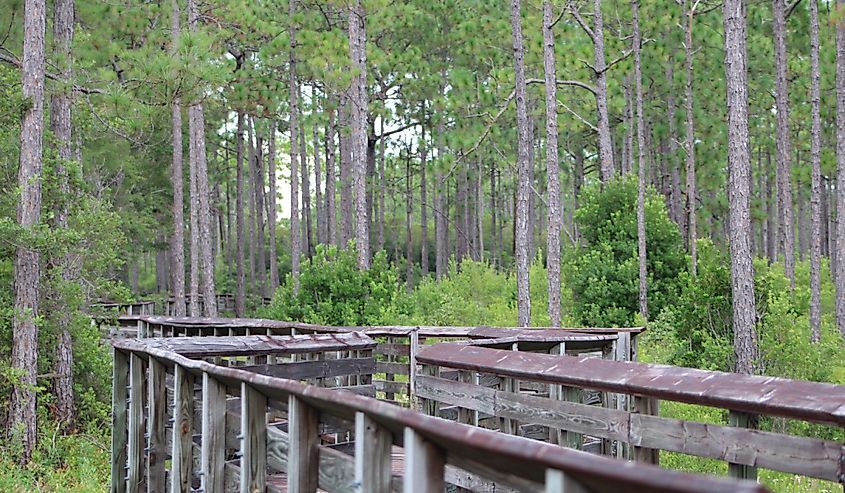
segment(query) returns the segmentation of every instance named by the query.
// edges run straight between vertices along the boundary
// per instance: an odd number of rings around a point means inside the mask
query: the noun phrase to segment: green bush
[[[634,178],[621,178],[606,183],[602,188],[597,185],[586,188],[581,194],[581,205],[575,216],[582,236],[582,246],[570,250],[564,262],[564,272],[574,297],[573,316],[583,325],[608,327],[634,324],[639,310],[639,280],[636,205],[638,184]],[[669,219],[662,196],[649,188],[645,206],[647,238],[648,301],[650,316],[655,317],[676,298],[678,291],[678,275],[686,269],[686,256],[677,226]]]

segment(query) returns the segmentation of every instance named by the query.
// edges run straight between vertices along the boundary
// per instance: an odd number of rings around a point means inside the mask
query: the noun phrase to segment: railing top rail
[[[195,337],[177,337],[134,339],[116,339],[112,342],[115,348],[126,350],[139,350],[147,347],[170,351],[189,358],[221,356],[255,356],[272,354],[281,355],[331,351],[368,350],[376,348],[376,342],[364,334],[357,332],[352,333],[285,336],[267,336],[263,335],[245,336]]]
[[[292,395],[298,397],[321,412],[352,419],[356,412],[363,412],[388,429],[401,441],[403,428],[412,428],[424,438],[447,452],[447,456],[469,458],[482,465],[538,482],[543,482],[546,468],[557,469],[569,474],[595,491],[651,491],[665,493],[763,493],[767,489],[755,483],[687,474],[642,464],[624,462],[558,446],[439,419],[363,396],[309,385],[294,381],[271,377],[235,368],[218,366],[201,360],[193,360],[179,354],[150,345],[141,340],[129,345],[115,344],[116,350],[142,353],[181,367],[198,376],[205,373],[226,385],[236,388],[245,383],[272,399],[281,401]]]
[[[542,382],[636,395],[760,414],[845,426],[845,386],[764,376],[751,376],[662,365],[602,360],[597,358],[549,355],[484,348],[470,345],[441,344],[424,347],[416,357],[420,364],[429,364]]]

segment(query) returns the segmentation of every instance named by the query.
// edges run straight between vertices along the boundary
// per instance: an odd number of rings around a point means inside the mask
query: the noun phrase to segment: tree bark
[[[785,275],[790,279],[791,288],[795,287],[794,219],[793,215],[790,154],[791,150],[789,130],[789,102],[787,74],[786,13],[787,6],[785,0],[773,0],[772,8],[773,14],[773,28],[775,64],[776,135],[777,159],[777,173],[779,188],[779,206],[780,212],[779,221],[780,239],[784,260]]]
[[[405,258],[406,262],[406,290],[410,293],[413,288],[413,254],[412,231],[412,218],[413,210],[411,184],[412,171],[411,168],[411,154],[409,146],[406,158],[405,194],[406,210],[405,224],[406,234],[406,254]]]
[[[836,147],[837,167],[835,201],[836,214],[835,247],[831,251],[836,253],[836,273],[835,277],[836,293],[836,317],[838,327],[843,337],[845,337],[845,255],[838,251],[838,246],[840,246],[845,238],[845,194],[845,23],[836,21],[836,96],[837,100],[836,115]],[[845,13],[845,0],[837,0],[836,5],[837,14]]]
[[[648,320],[648,308],[647,295],[648,291],[647,276],[647,263],[645,213],[645,191],[647,184],[646,178],[647,174],[645,133],[645,122],[643,104],[643,94],[641,70],[641,37],[639,27],[639,0],[632,0],[634,67],[634,73],[636,88],[637,138],[638,154],[638,183],[637,218],[639,273],[639,298],[640,314],[644,320]]]
[[[757,361],[756,311],[754,293],[754,277],[750,236],[751,227],[750,202],[751,177],[749,148],[747,100],[746,23],[742,0],[725,0],[723,6],[725,41],[725,68],[727,95],[729,194],[730,215],[729,213],[733,311],[735,372],[745,374],[754,373]]]
[[[349,241],[353,238],[354,232],[353,220],[354,216],[354,210],[352,184],[352,137],[350,133],[351,115],[350,90],[343,95],[339,114],[339,123],[338,128],[340,153],[341,211],[341,226],[340,245],[345,248]]]
[[[376,250],[380,251],[384,249],[384,245],[385,239],[384,235],[385,209],[385,192],[386,186],[385,163],[385,144],[384,129],[384,118],[380,118],[380,132],[382,136],[379,140],[378,177],[379,175],[378,206],[377,241]]]
[[[437,192],[435,200],[435,237],[436,244],[435,275],[437,280],[444,278],[448,270],[448,241],[447,218],[448,213],[446,199],[447,178],[442,169],[442,164],[445,157],[444,133],[445,129],[442,119],[437,123],[437,156],[439,161],[436,174]]]
[[[312,139],[314,150],[314,165],[316,213],[317,244],[326,244],[325,215],[325,209],[322,194],[322,175],[319,146],[318,125],[316,121],[312,127]],[[316,98],[316,88],[313,90]]]
[[[270,295],[272,296],[279,285],[277,252],[276,241],[277,215],[277,201],[276,168],[276,143],[277,121],[271,118],[270,123],[268,158],[269,206],[268,220],[269,236],[269,266],[270,272],[269,281]]]
[[[312,216],[310,185],[310,174],[307,157],[307,145],[305,137],[304,117],[300,122],[299,133],[300,146],[299,147],[301,159],[300,158],[302,205],[302,227],[303,251],[309,259],[313,256],[313,239]],[[300,89],[300,97],[302,92]]]
[[[337,231],[336,202],[336,186],[337,180],[335,163],[336,165],[335,138],[337,133],[336,126],[335,112],[333,108],[329,108],[328,113],[328,123],[326,127],[326,185],[325,198],[327,243],[331,244],[340,245],[339,240],[340,236]]]
[[[367,107],[366,28],[366,19],[364,9],[360,0],[356,0],[349,12],[349,30],[350,52],[354,74],[351,86],[352,100],[352,133],[351,140],[353,155],[353,165],[352,169],[355,209],[355,237],[359,268],[363,270],[368,269],[370,263],[368,221],[366,194],[367,160]]]
[[[300,283],[300,265],[301,247],[299,229],[299,190],[298,147],[297,143],[299,110],[298,106],[295,49],[296,43],[296,26],[294,20],[296,12],[296,0],[289,0],[289,35],[290,39],[289,52],[289,96],[290,130],[291,190],[291,212],[290,225],[291,247],[291,274],[293,281],[293,294],[298,294]]]
[[[425,136],[425,124],[421,128],[420,151],[420,229],[421,227],[420,238],[421,245],[420,254],[421,276],[426,277],[429,272],[428,245],[428,219],[427,178],[428,147]],[[384,190],[384,182],[382,182],[380,189]]]
[[[174,300],[174,316],[181,317],[186,316],[185,289],[184,228],[183,168],[182,118],[180,97],[176,94],[171,105],[172,152],[171,177],[173,196],[172,212],[173,220],[173,233],[170,239],[171,273],[171,287]],[[176,56],[180,33],[180,12],[178,0],[172,0],[171,31],[171,56]]]
[[[598,118],[598,143],[600,170],[600,181],[604,183],[611,179],[614,173],[614,161],[612,140],[609,120],[605,54],[603,26],[603,17],[601,9],[602,0],[594,0],[594,23],[593,32],[594,54],[594,62],[596,73],[596,98]]]
[[[265,201],[264,194],[264,185],[263,148],[263,140],[253,128],[256,138],[256,150],[254,154],[254,160],[252,164],[254,168],[253,173],[254,180],[253,185],[255,201],[257,205],[255,209],[256,214],[257,232],[257,236],[254,240],[257,247],[257,261],[256,278],[259,289],[259,294],[263,297],[267,297],[266,270],[266,262],[264,245],[265,233],[264,206]],[[254,121],[251,126],[254,126]]]
[[[821,306],[821,267],[822,245],[822,192],[821,157],[821,140],[820,52],[818,8],[817,0],[809,0],[811,30],[810,34],[811,54],[811,93],[810,97],[811,107],[811,221],[810,247],[811,253],[810,279],[811,289],[810,312],[811,342],[820,342]]]
[[[560,240],[562,217],[560,202],[559,168],[558,161],[558,133],[555,52],[555,41],[553,29],[554,17],[552,0],[544,0],[543,5],[543,42],[546,108],[546,161],[547,183],[548,221],[547,246],[548,311],[552,327],[559,327],[561,322],[560,304],[561,300],[560,273]]]
[[[670,177],[669,196],[670,209],[672,218],[678,226],[683,237],[686,237],[686,219],[683,210],[683,195],[682,191],[680,165],[678,161],[678,139],[676,122],[675,118],[677,105],[675,96],[674,77],[674,56],[667,66],[666,74],[667,82],[670,88],[666,98],[667,108],[668,135],[667,140],[668,155],[666,161]]]
[[[245,233],[244,186],[243,166],[244,156],[244,114],[242,110],[238,110],[237,117],[236,140],[236,260],[236,284],[235,317],[245,317],[245,312]]]
[[[517,288],[518,325],[525,327],[530,326],[529,251],[529,198],[531,185],[529,181],[530,169],[530,148],[532,144],[529,138],[526,86],[520,0],[512,0],[511,9],[512,36],[514,57],[518,142],[517,177],[515,249]]]
[[[686,64],[686,145],[686,203],[687,225],[687,241],[690,254],[690,269],[694,277],[697,273],[697,204],[696,199],[697,195],[695,149],[694,105],[693,98],[693,76],[694,50],[692,45],[695,10],[695,4],[690,0],[685,0],[686,30],[685,52]]]
[[[766,147],[766,191],[768,199],[767,202],[766,216],[768,239],[767,241],[769,249],[767,253],[771,264],[777,260],[778,253],[778,241],[777,200],[777,184],[772,179],[772,166],[770,149]]]
[[[9,438],[20,445],[21,454],[17,459],[21,465],[30,462],[37,437],[36,430],[36,386],[38,329],[36,322],[39,312],[40,281],[39,252],[27,242],[16,246],[14,266],[15,294],[11,367],[20,371],[20,378],[15,383],[10,401],[8,426],[7,430]],[[26,0],[24,7],[24,27],[23,58],[21,68],[23,97],[29,100],[21,118],[20,140],[19,175],[20,201],[17,208],[17,222],[23,230],[32,231],[39,224],[41,209],[42,144],[44,101],[46,6],[44,0]]]
[[[200,256],[199,219],[199,195],[197,189],[197,179],[196,160],[191,158],[195,151],[193,148],[192,134],[191,113],[189,106],[189,129],[188,133],[189,145],[189,194],[190,216],[190,291],[189,316],[194,317],[200,317],[199,291],[200,289],[200,265],[199,260]]]

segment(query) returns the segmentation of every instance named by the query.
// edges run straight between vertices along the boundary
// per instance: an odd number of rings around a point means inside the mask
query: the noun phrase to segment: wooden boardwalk
[[[642,329],[532,329],[473,327],[333,327],[250,319],[191,319],[134,315],[121,318],[123,328],[142,338],[115,338],[113,492],[166,491],[240,492],[273,491],[346,493],[400,491],[409,492],[474,491],[478,492],[647,491],[676,492],[766,491],[754,481],[759,467],[845,484],[845,387],[841,386],[636,363],[636,336]],[[695,476],[659,468],[660,449],[728,462],[731,479]],[[730,420],[725,424],[696,423],[660,417],[659,401],[673,401],[725,409]],[[823,440],[755,429],[760,420],[789,419],[824,424],[838,440]]]

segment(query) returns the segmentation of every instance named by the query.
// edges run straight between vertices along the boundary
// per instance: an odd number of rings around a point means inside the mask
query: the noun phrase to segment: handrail
[[[309,435],[315,425],[307,425],[317,411],[367,424],[372,428],[360,428],[355,437],[363,442],[388,433],[394,443],[404,446],[406,451],[405,491],[433,491],[432,485],[442,484],[443,465],[448,462],[478,473],[496,471],[541,484],[547,483],[547,491],[564,491],[564,482],[573,481],[590,491],[650,491],[668,493],[763,493],[766,489],[755,483],[687,474],[642,464],[626,463],[553,445],[446,421],[365,397],[191,359],[140,340],[129,343],[115,342],[115,354],[121,353],[122,364],[144,358],[202,378],[204,390],[212,381],[241,393],[242,415],[263,421],[264,409],[259,405],[267,399],[291,403],[289,414],[292,452],[288,461],[288,481],[316,481],[316,451]],[[369,482],[377,480],[384,472],[372,471],[374,467],[390,467],[390,463],[377,460],[375,451],[362,446],[360,454],[356,449],[356,482],[360,471]],[[244,435],[242,460],[249,466],[254,447],[262,442],[251,429],[255,424],[245,417],[241,431]],[[210,461],[205,441],[218,439],[208,433],[203,422],[203,461]],[[241,477],[242,491],[246,481],[263,482],[263,472],[258,471],[259,476]],[[192,395],[191,386],[175,393],[174,402],[182,395]],[[130,367],[130,372],[140,379],[139,369]],[[142,404],[133,401],[132,405],[138,413]],[[242,474],[251,475],[246,467],[241,467]],[[267,459],[258,450],[259,461]],[[174,449],[180,445],[174,436]],[[144,444],[135,443],[135,451]],[[142,398],[144,394],[134,391],[135,395]],[[181,462],[178,467],[192,467]]]
[[[845,386],[764,376],[753,376],[652,364],[601,360],[593,358],[504,351],[466,345],[436,344],[422,348],[416,358],[419,363],[475,371],[560,385],[585,388],[722,408],[738,411],[845,426]]]

